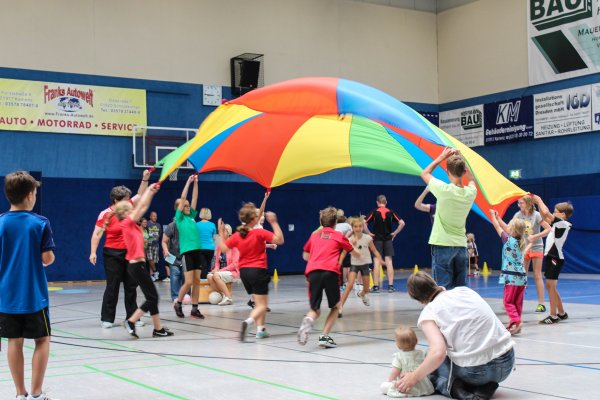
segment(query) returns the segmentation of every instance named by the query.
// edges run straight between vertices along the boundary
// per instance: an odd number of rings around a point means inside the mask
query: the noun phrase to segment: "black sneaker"
[[[248,323],[245,321],[243,321],[241,325],[241,327],[239,337],[240,341],[243,342],[245,341],[246,334],[248,326]]]
[[[392,293],[396,291],[395,287],[392,285],[391,284],[388,288],[388,293]]]
[[[256,306],[255,302],[250,299],[247,303],[248,306],[252,308],[255,308],[255,304]]]
[[[565,313],[561,315],[562,314],[557,314],[559,320],[564,321],[562,320],[567,320],[569,317],[567,313],[565,311]]]
[[[205,319],[205,316],[197,309],[192,309],[191,313],[191,317],[197,319]]]
[[[319,346],[325,348],[333,348],[337,347],[337,345],[331,337],[326,335],[320,335],[319,338]]]
[[[182,310],[182,305],[178,302],[177,302],[173,305],[174,309],[175,313],[176,313],[177,317],[182,318],[184,318],[185,317]]]
[[[130,335],[135,338],[139,338],[139,337],[136,332],[135,327],[135,323],[133,323],[127,320],[125,320],[125,325],[124,323],[125,328]]]
[[[379,293],[380,291],[380,289],[378,285],[376,285],[372,287],[370,291],[373,293]]]
[[[552,317],[550,314],[549,316],[539,322],[539,324],[554,324],[559,322],[560,320],[560,318],[556,317]]]
[[[164,337],[173,336],[174,334],[174,333],[168,330],[163,327],[161,330],[153,330],[153,337]]]

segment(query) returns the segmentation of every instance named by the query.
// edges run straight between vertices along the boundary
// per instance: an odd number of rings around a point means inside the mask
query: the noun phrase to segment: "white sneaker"
[[[301,325],[299,329],[297,334],[298,342],[301,345],[305,345],[307,342],[309,333],[313,327],[314,321],[313,319],[307,316],[305,317],[304,317]]]
[[[105,329],[109,329],[113,327],[115,325],[112,322],[102,321],[101,326]]]
[[[167,278],[163,279],[163,282],[168,282],[166,283],[170,282],[170,278],[169,277],[165,277]]]
[[[17,395],[15,399],[18,400],[26,400],[28,399],[28,395]]]
[[[362,301],[365,306],[370,306],[370,300],[367,294],[363,294],[362,290],[361,292],[357,293],[357,295]]]
[[[55,398],[54,399],[49,397],[47,394],[43,393],[36,397],[29,395],[27,398],[27,400],[60,400]]]
[[[144,321],[140,320],[138,320],[137,322],[136,320],[135,326],[138,327],[142,327],[146,325]]]
[[[217,304],[220,306],[232,305],[233,303],[232,299],[228,297],[224,296],[222,301]]]

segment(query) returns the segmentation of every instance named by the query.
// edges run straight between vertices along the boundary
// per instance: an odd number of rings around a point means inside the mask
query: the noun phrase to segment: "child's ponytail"
[[[242,224],[236,230],[242,238],[246,238],[249,232],[252,228],[254,227],[250,225],[252,221],[258,218],[258,211],[254,203],[245,203],[239,212],[239,219]]]

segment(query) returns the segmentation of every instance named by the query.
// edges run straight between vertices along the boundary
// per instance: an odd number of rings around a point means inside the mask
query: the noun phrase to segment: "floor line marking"
[[[108,371],[104,371],[87,365],[83,365],[83,367],[102,374],[121,380],[152,391],[174,398],[182,400],[191,400],[191,399],[172,393],[168,392],[152,386],[144,384],[140,382],[118,375]]]

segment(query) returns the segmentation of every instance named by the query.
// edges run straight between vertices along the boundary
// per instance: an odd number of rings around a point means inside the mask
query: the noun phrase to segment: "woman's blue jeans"
[[[450,397],[450,388],[452,383],[456,378],[461,380],[469,385],[480,386],[490,382],[502,382],[508,377],[514,368],[515,358],[514,349],[513,349],[483,365],[468,367],[461,367],[451,363],[450,359],[447,356],[444,362],[438,369],[428,376],[432,383],[436,391],[447,397]]]

